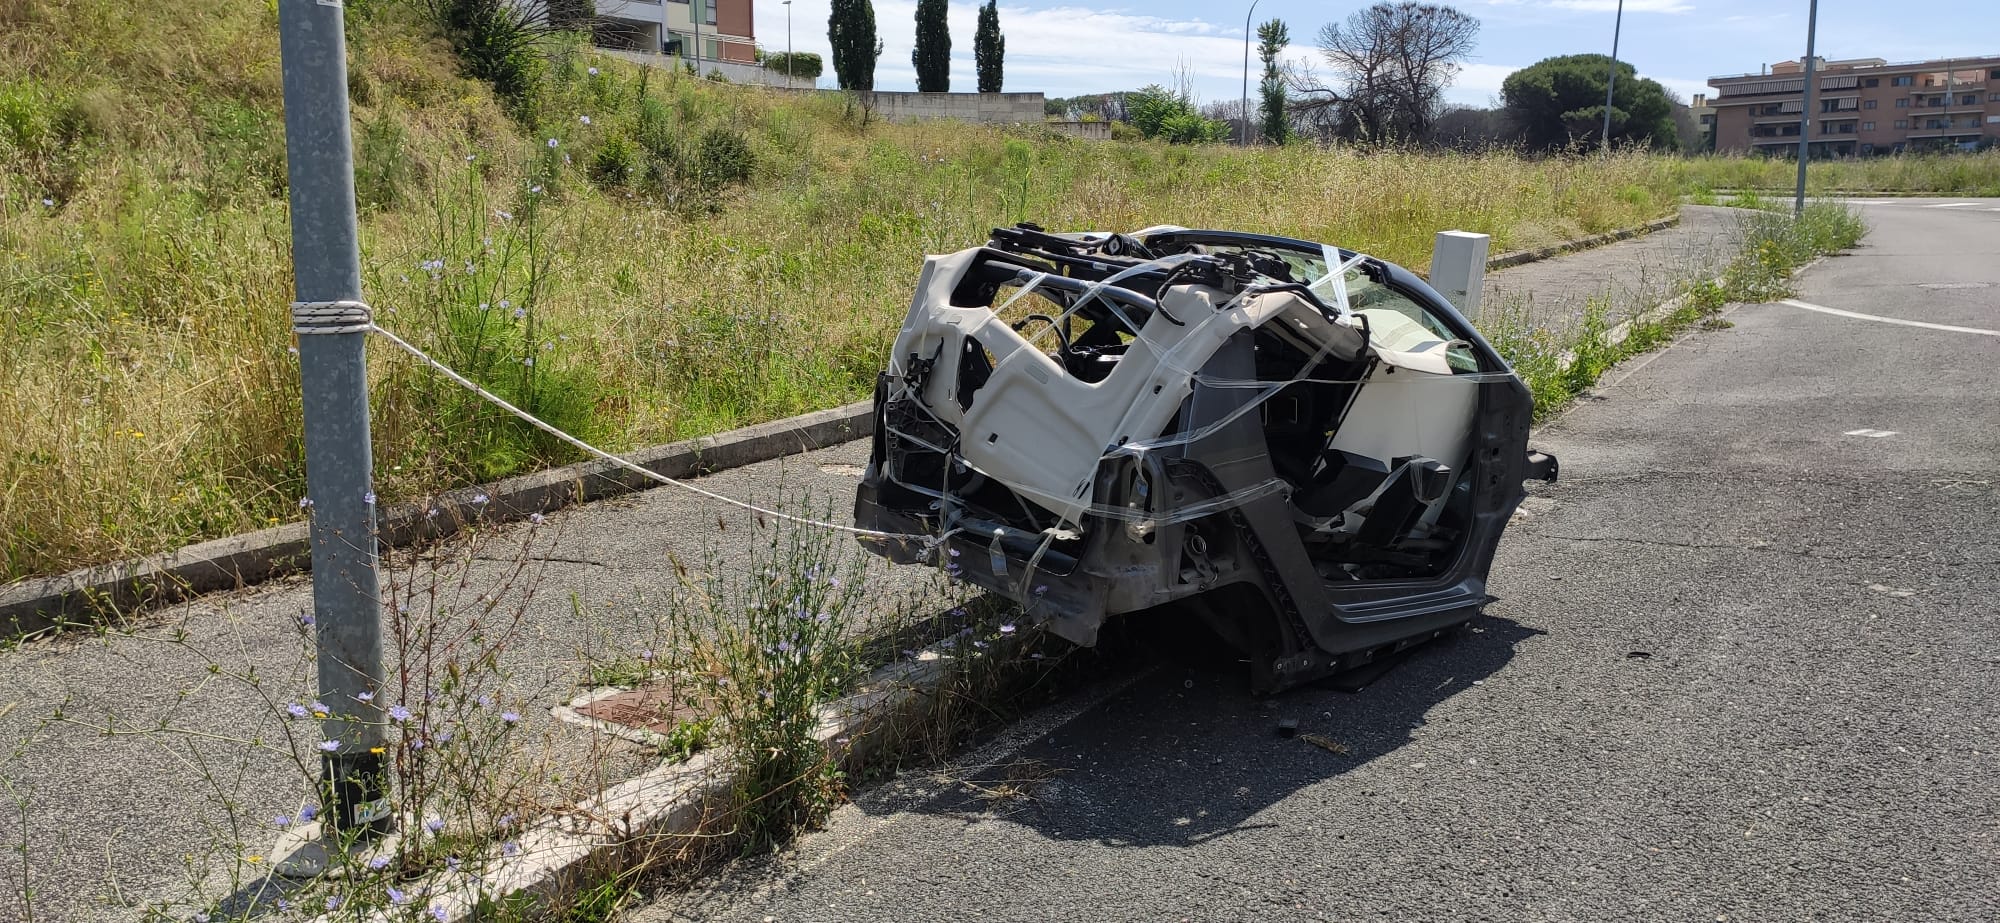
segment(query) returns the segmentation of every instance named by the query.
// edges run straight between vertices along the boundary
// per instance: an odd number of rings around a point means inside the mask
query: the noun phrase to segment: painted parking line
[[[1812,304],[1792,299],[1785,299],[1776,303],[1806,310],[1855,319],[1944,331],[2000,337],[2000,330],[1948,325],[1866,314]]]

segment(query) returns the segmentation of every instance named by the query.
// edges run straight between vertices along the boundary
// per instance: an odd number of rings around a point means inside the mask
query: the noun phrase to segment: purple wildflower
[[[998,631],[1003,635],[1012,634],[1016,631],[1016,626],[1011,623],[1004,623],[998,627]]]
[[[399,704],[391,706],[388,710],[388,715],[391,720],[398,722],[408,722],[412,717],[412,713],[406,706]]]
[[[511,857],[520,853],[520,845],[515,841],[508,841],[502,844],[502,856]]]
[[[302,705],[295,703],[290,703],[285,708],[286,712],[293,718],[298,719],[306,718],[309,714],[307,709]]]
[[[513,711],[503,711],[501,715],[501,720],[505,723],[511,725],[517,723],[520,719],[520,715]]]
[[[337,752],[341,746],[340,742],[336,740],[326,740],[317,745],[320,750],[328,753]]]
[[[425,830],[433,834],[441,832],[445,825],[444,820],[437,818],[432,818],[425,821],[424,826]]]
[[[392,905],[400,905],[406,903],[407,899],[406,893],[392,885],[385,888],[387,895]]]
[[[449,919],[449,915],[442,905],[438,904],[433,904],[429,909],[429,914],[439,923],[446,923]]]
[[[390,859],[384,856],[378,856],[368,860],[367,865],[370,870],[379,871],[387,867],[390,863]]]

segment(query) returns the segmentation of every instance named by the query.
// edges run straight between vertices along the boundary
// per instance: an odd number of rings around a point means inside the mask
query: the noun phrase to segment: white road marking
[[[1928,208],[1951,208],[1972,207],[1981,205],[1983,203],[1975,202],[1955,202],[1951,203],[1945,203],[1933,204],[1922,206]]]
[[[1845,432],[1844,435],[1855,436],[1862,436],[1870,438],[1883,438],[1895,435],[1899,432],[1864,428]]]
[[[2000,337],[2000,330],[1987,329],[1940,324],[1859,313],[1807,303],[1792,299],[1783,299],[1778,303],[1806,310],[1855,319],[1874,321],[1884,323],[1953,332]]]

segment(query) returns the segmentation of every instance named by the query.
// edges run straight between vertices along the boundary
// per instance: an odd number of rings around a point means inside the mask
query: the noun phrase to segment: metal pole
[[[1795,200],[1795,215],[1802,215],[1805,204],[1805,193],[1808,163],[1815,69],[1815,45],[1817,0],[1809,0],[1808,40],[1804,65],[1804,77]]]
[[[1604,152],[1608,155],[1611,149],[1611,119],[1618,60],[1618,49],[1620,34],[1622,30],[1622,10],[1623,0],[1619,0],[1614,25],[1614,42],[1611,56],[1610,71],[1607,81],[1607,92],[1604,110],[1602,145]]]
[[[791,7],[793,0],[782,0],[786,9],[787,23],[787,64],[786,68],[787,88],[791,88],[794,80],[794,64],[791,21]]]
[[[1240,114],[1243,120],[1243,128],[1240,133],[1240,144],[1247,146],[1248,144],[1250,118],[1249,117],[1247,88],[1248,84],[1248,67],[1250,47],[1250,23],[1259,0],[1254,0],[1246,14],[1244,48],[1241,108]]]
[[[322,725],[322,785],[328,799],[324,812],[335,831],[369,833],[389,830],[384,726],[377,696],[382,690],[383,663],[364,331],[298,336],[307,477],[319,700],[330,710]],[[322,0],[281,0],[279,9],[295,292],[298,302],[361,302],[361,289],[342,7]]]
[[[701,34],[702,23],[705,18],[705,0],[691,0],[690,7],[690,18],[693,24],[694,32],[694,60],[696,76],[701,76],[700,65],[702,61]]]

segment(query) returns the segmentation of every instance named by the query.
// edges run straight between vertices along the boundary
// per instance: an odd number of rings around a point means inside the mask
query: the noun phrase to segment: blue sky
[[[1190,70],[1202,101],[1234,100],[1240,91],[1246,2],[1214,3],[1185,0],[1085,3],[1068,0],[1001,0],[1001,19],[1008,41],[1005,89],[1065,96],[1168,82],[1179,65]],[[1709,76],[1756,71],[1762,65],[1803,55],[1807,0],[1626,0],[1620,58],[1684,96],[1705,90]],[[1987,0],[1935,0],[1909,6],[1877,0],[1822,0],[1817,51],[1827,58],[1880,57],[1893,61],[2000,53],[2000,5]],[[1457,103],[1481,105],[1497,98],[1505,74],[1544,57],[1610,49],[1616,0],[1464,0],[1453,5],[1482,22],[1477,50],[1447,97]],[[910,56],[915,0],[875,0],[878,28],[886,47],[877,72],[878,89],[914,90]],[[1259,0],[1255,19],[1282,18],[1292,27],[1292,56],[1317,58],[1312,42],[1320,27],[1366,5],[1302,0]],[[954,0],[949,14],[954,40],[953,90],[973,90],[972,40],[977,6],[968,0]],[[826,54],[827,0],[794,0],[791,33],[795,49]],[[767,50],[782,51],[786,40],[786,8],[776,0],[754,0],[758,40]],[[821,84],[834,83],[830,63]]]

